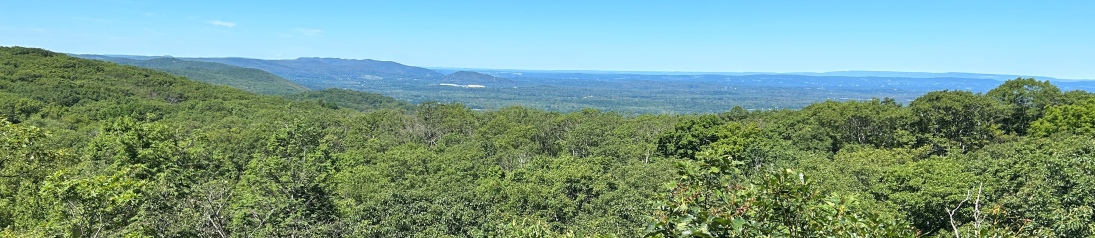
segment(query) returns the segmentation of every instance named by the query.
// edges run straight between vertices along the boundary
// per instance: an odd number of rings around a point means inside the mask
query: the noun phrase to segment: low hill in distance
[[[203,82],[228,86],[262,94],[279,95],[293,94],[309,91],[309,89],[286,79],[262,70],[211,62],[194,61],[168,57],[164,58],[136,59],[96,55],[74,55],[78,57],[108,61],[116,63],[153,69]]]

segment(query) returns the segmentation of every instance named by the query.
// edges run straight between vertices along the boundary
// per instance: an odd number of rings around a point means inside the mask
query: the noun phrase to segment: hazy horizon
[[[1062,78],[1053,76],[1037,75],[1005,74],[974,72],[928,72],[894,71],[850,70],[815,72],[730,72],[726,71],[718,72],[690,71],[668,71],[602,70],[558,69],[520,69],[498,68],[471,67],[426,66],[416,65],[407,65],[434,70],[455,70],[510,71],[543,72],[577,73],[630,74],[668,75],[685,74],[714,74],[737,75],[776,74],[826,76],[847,76],[853,74],[863,74],[867,77],[897,77],[920,78],[953,77],[977,78],[968,76],[944,76],[948,74],[972,74],[976,76],[995,76],[990,79],[1002,80],[1011,79],[1017,77],[1031,77],[1042,80],[1075,81],[1087,81],[1095,79]],[[168,55],[137,55],[115,54],[79,54],[66,52],[66,54],[81,55],[98,55],[112,57],[168,57],[186,59],[217,58],[236,58],[266,60],[290,60],[312,58],[320,58],[350,60],[376,60],[365,58],[356,59],[314,56],[306,56],[294,58],[276,59],[267,59],[229,56],[221,57],[187,57]],[[905,74],[901,76],[894,76],[894,74]],[[402,64],[397,61],[388,61]]]

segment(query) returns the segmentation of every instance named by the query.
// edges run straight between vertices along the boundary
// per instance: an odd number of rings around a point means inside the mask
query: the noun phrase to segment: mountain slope
[[[314,89],[331,88],[339,88],[346,84],[365,80],[394,79],[407,79],[411,80],[430,79],[444,76],[439,73],[425,68],[409,66],[390,61],[362,60],[356,60],[329,58],[300,58],[292,60],[269,60],[238,58],[185,58],[189,60],[221,63],[243,67],[260,69],[288,79],[292,81]]]
[[[229,86],[251,92],[263,94],[280,95],[299,93],[309,91],[309,89],[286,79],[262,70],[242,67],[219,63],[184,60],[176,58],[155,58],[144,60],[95,55],[76,55],[79,57],[102,60],[123,64],[154,69],[181,76],[194,80],[209,83]]]
[[[332,105],[341,108],[349,108],[361,111],[369,111],[381,109],[393,109],[398,108],[408,110],[412,110],[414,105],[407,102],[398,100],[378,94],[344,89],[326,89],[283,96],[286,98],[301,101],[315,100],[325,105]]]
[[[73,57],[41,49],[17,47],[0,47],[0,116],[14,122],[31,120],[41,124],[59,123],[73,127],[91,122],[126,116],[144,120],[175,120],[189,123],[202,124],[227,118],[239,119],[244,115],[251,122],[260,123],[250,115],[264,115],[294,113],[303,110],[326,110],[320,103],[309,101],[297,103],[285,98],[261,95],[226,86],[220,86],[192,80],[152,69]],[[355,102],[362,103],[377,102],[379,105],[358,105],[357,108],[385,108],[387,104],[405,108],[404,103],[382,95],[368,94],[369,100]]]
[[[186,116],[181,120],[197,122],[204,120],[193,116],[198,115],[202,118],[227,116],[220,113],[243,113],[258,110],[280,110],[291,101],[277,97],[260,95],[225,86],[219,86],[192,80],[152,69],[73,57],[40,49],[16,47],[0,47],[0,93],[26,103],[12,105],[10,100],[3,100],[0,107],[24,107],[18,111],[24,116],[50,112],[37,118],[44,120],[61,120],[68,124],[79,122],[95,121],[123,116],[129,116],[141,119],[163,119],[183,114],[187,111],[200,111]],[[39,105],[31,107],[21,105]]]

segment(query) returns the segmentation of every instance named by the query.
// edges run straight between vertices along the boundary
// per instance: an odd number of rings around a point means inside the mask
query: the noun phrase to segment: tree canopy
[[[903,105],[891,99],[817,102],[801,110],[749,111],[739,108],[720,114],[625,114],[587,109],[562,114],[516,106],[483,111],[452,103],[411,104],[376,95],[331,89],[285,97],[260,95],[234,88],[203,83],[149,69],[66,56],[41,49],[3,46],[0,50],[0,236],[63,237],[314,237],[642,237],[866,237],[1027,236],[1086,237],[1095,235],[1095,186],[1095,101],[1086,91],[1059,92],[1050,82],[1015,78],[986,94],[958,91],[934,91]]]

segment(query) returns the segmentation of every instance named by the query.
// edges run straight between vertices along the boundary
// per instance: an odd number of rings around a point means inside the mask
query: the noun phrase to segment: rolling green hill
[[[229,86],[261,94],[282,95],[298,93],[309,91],[309,89],[283,78],[262,70],[235,66],[220,63],[185,60],[167,57],[163,58],[155,58],[144,60],[95,55],[76,55],[79,57],[109,61],[122,64],[154,69],[195,80],[208,83]]]

